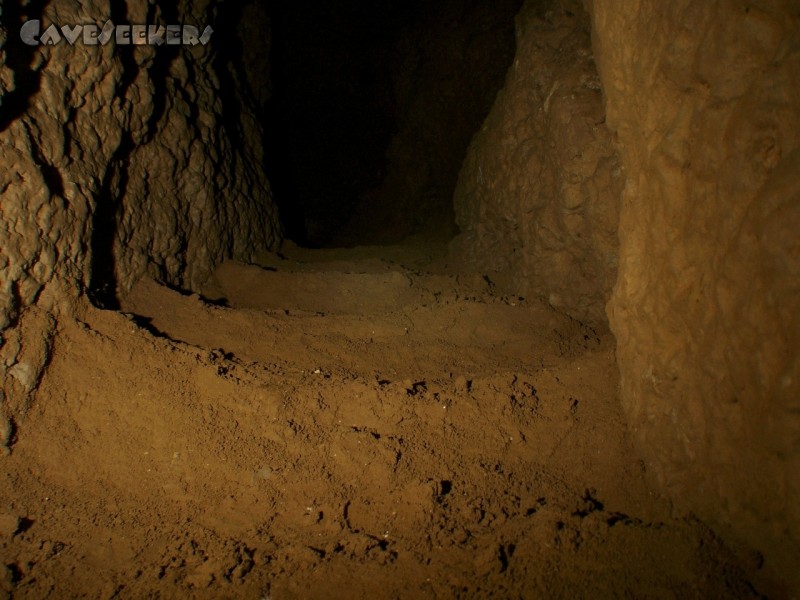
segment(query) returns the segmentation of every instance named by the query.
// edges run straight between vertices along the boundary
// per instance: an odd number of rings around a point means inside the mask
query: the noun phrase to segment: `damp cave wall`
[[[28,393],[34,389],[46,363],[56,315],[74,315],[88,296],[99,306],[114,308],[115,298],[145,273],[174,286],[197,290],[218,262],[229,257],[247,260],[257,252],[275,247],[280,237],[277,214],[263,169],[263,138],[257,110],[270,94],[263,73],[245,69],[238,35],[239,21],[245,21],[244,34],[257,38],[249,48],[265,47],[270,37],[255,26],[268,20],[257,4],[205,1],[149,4],[146,0],[56,0],[2,3],[0,41],[0,309],[0,368],[6,417],[24,410]],[[24,20],[39,19],[48,24],[104,23],[109,17],[116,23],[190,24],[215,29],[212,45],[194,47],[88,46],[81,44],[31,47],[20,44],[19,29]]]
[[[611,329],[616,337],[622,403],[652,481],[683,510],[693,511],[726,536],[756,550],[750,563],[778,596],[800,587],[796,566],[800,563],[800,232],[800,4],[793,0],[643,2],[639,0],[527,1],[517,18],[517,55],[489,116],[473,140],[460,174],[453,203],[461,232],[450,247],[460,268],[487,274],[502,291],[539,297],[583,322]]]
[[[800,406],[800,54],[800,4],[795,0],[642,2],[638,0],[590,0],[595,57],[606,97],[608,127],[616,135],[625,172],[625,186],[621,203],[619,273],[607,311],[616,338],[623,406],[649,467],[663,489],[728,534],[748,542],[765,556],[764,567],[800,591]]]

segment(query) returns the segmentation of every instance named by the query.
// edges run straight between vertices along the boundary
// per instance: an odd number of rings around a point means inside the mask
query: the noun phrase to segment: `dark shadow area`
[[[292,145],[292,129],[289,123],[284,120],[282,114],[286,112],[289,100],[287,96],[288,64],[288,57],[285,56],[290,42],[284,39],[289,28],[283,23],[285,18],[280,11],[275,11],[272,26],[270,59],[272,83],[277,88],[263,115],[265,142],[265,171],[273,192],[273,197],[280,212],[284,236],[302,246],[308,245],[305,221],[305,213],[296,193],[296,176],[291,153],[287,151]]]
[[[19,524],[17,529],[16,534],[21,534],[29,531],[34,524],[34,520],[24,517],[19,519]]]
[[[397,3],[389,2],[378,5],[358,0],[347,2],[335,0],[331,2],[276,2],[269,5],[272,30],[270,61],[273,95],[267,107],[267,173],[283,218],[286,235],[298,244],[316,247],[328,245],[334,234],[345,226],[361,194],[380,184],[387,167],[386,149],[397,128],[391,77],[391,51],[397,35],[397,27],[392,21]]]
[[[210,298],[204,295],[198,294],[198,293],[164,281],[158,281],[158,284],[184,297],[188,297],[197,296],[202,303],[211,306],[223,308],[231,308],[230,304],[227,299],[223,297],[219,298]]]
[[[174,341],[166,334],[157,328],[151,323],[154,319],[135,314],[130,314],[129,317],[132,322],[139,328],[146,331],[154,337]]]
[[[282,218],[285,236],[305,247],[347,247],[359,245],[396,243],[409,236],[423,234],[447,239],[456,233],[452,203],[458,173],[469,143],[488,113],[514,54],[514,17],[521,4],[520,0],[502,0],[489,4],[475,0],[447,0],[435,3],[418,0],[388,0],[379,4],[362,0],[278,0],[264,3],[270,20],[269,75],[272,93],[264,114],[266,169]]]

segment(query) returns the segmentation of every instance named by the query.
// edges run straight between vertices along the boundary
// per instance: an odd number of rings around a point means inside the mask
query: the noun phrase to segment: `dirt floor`
[[[286,256],[264,256],[258,265],[223,264],[201,298],[143,280],[124,300],[122,314],[91,309],[79,320],[60,323],[48,370],[26,415],[19,420],[11,455],[0,460],[0,598],[475,598],[756,598],[743,563],[704,523],[678,512],[649,490],[644,469],[630,443],[619,408],[613,339],[608,333],[592,331],[535,300],[495,295],[490,279],[448,277],[433,254],[396,249],[314,252],[288,248]]]

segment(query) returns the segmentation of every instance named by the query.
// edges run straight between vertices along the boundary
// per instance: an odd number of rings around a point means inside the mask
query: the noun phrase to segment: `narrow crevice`
[[[92,216],[91,239],[91,259],[89,284],[87,294],[90,301],[99,308],[117,311],[120,307],[117,291],[116,258],[114,250],[119,224],[119,211],[128,183],[128,171],[129,159],[136,147],[130,132],[124,132],[121,141],[111,159],[100,187],[96,206]]]
[[[128,181],[129,158],[137,146],[130,131],[122,131],[120,143],[113,153],[98,191],[97,199],[92,218],[90,249],[91,253],[89,283],[87,293],[89,300],[97,307],[117,311],[120,307],[117,293],[116,259],[114,249],[119,223],[119,211]],[[128,90],[138,78],[140,68],[133,54],[134,49],[130,46],[116,46],[115,51],[123,67],[115,101],[121,106],[125,107],[125,98]],[[110,18],[115,23],[127,23],[127,8],[124,0],[114,0],[109,4]]]
[[[60,196],[68,206],[68,202],[64,193],[64,185],[63,178],[59,169],[46,160],[37,141],[39,136],[35,134],[31,122],[26,121],[22,121],[30,146],[32,158],[41,171],[46,186],[50,196]]]

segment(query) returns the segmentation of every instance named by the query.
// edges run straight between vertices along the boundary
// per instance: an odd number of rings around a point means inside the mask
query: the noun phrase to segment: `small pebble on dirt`
[[[0,600],[5,600],[11,598],[10,592],[13,590],[14,584],[14,574],[9,566],[0,564]]]
[[[16,515],[4,514],[0,514],[0,538],[11,538],[18,532],[20,525],[20,519]]]
[[[13,433],[13,426],[11,420],[5,417],[0,417],[0,447],[6,447],[10,444]]]

